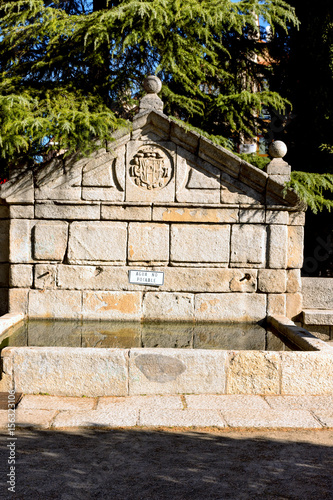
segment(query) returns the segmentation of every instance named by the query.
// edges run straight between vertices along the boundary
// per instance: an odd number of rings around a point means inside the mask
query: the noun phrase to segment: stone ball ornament
[[[286,155],[287,151],[287,147],[285,143],[282,141],[279,140],[272,142],[269,147],[269,153],[271,157],[276,158],[282,158]]]
[[[156,76],[150,75],[144,81],[143,86],[145,90],[148,94],[153,94],[153,93],[157,94],[161,91],[162,87],[162,83],[160,79]]]

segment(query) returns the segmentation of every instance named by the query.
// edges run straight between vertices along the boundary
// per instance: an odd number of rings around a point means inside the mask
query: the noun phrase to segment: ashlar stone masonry
[[[7,295],[9,312],[22,312],[32,317],[59,318],[87,318],[136,320],[257,321],[271,314],[287,315],[291,318],[300,313],[302,305],[300,272],[303,254],[304,207],[292,190],[282,194],[289,167],[281,158],[275,158],[267,173],[252,166],[230,152],[193,132],[188,131],[162,113],[163,105],[156,93],[149,91],[142,101],[131,128],[117,131],[114,142],[87,158],[56,158],[32,171],[23,169],[15,172],[0,190],[0,303],[5,304]],[[164,285],[157,287],[129,283],[128,272],[132,270],[158,270],[164,272]]]

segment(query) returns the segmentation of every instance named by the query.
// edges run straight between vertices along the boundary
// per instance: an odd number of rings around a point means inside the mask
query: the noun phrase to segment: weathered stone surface
[[[287,317],[292,319],[298,315],[302,310],[302,294],[300,293],[287,293],[286,296],[286,315]]]
[[[165,141],[130,141],[127,145],[127,159],[126,176],[125,201],[146,201],[150,202],[163,201],[167,201],[171,202],[175,200],[175,181],[176,159],[176,147],[174,143]],[[149,147],[153,152],[157,152],[163,158],[164,162],[163,164],[168,170],[169,181],[162,186],[149,189],[147,185],[140,186],[135,183],[135,176],[131,176],[132,169],[136,154],[145,154],[140,151],[148,152]],[[165,182],[163,178],[161,178],[161,183]]]
[[[16,426],[19,428],[24,428],[26,427],[34,429],[46,429],[50,427],[51,423],[57,412],[56,410],[34,410],[22,409],[18,408],[15,414]]]
[[[32,205],[11,205],[9,208],[10,219],[33,219],[34,217],[34,206]]]
[[[229,358],[227,390],[227,394],[279,394],[279,371],[280,359],[278,353],[270,352],[248,352],[244,351],[240,352],[229,353]]]
[[[302,285],[301,277],[301,273],[300,269],[289,269],[291,270],[287,270],[287,286],[286,291],[290,293],[295,293],[301,291]]]
[[[130,320],[141,320],[142,316],[142,292],[83,292],[83,317],[87,319],[90,318]]]
[[[283,269],[287,267],[288,238],[288,230],[286,226],[282,225],[271,225],[269,229],[268,257],[268,266],[271,268],[281,268]]]
[[[252,205],[264,204],[264,195],[255,190],[231,176],[224,172],[221,172],[221,203],[241,204]]]
[[[266,238],[266,227],[262,225],[251,225],[253,224],[239,225],[232,225],[231,234],[231,256],[230,261],[233,266],[238,267],[248,267],[253,264],[264,266],[265,262]]]
[[[57,265],[53,264],[36,264],[34,272],[34,287],[38,289],[52,289],[56,287]],[[70,288],[75,288],[74,286]]]
[[[31,318],[37,317],[52,318],[78,318],[81,314],[81,292],[77,291],[57,290],[30,290],[29,297],[29,302],[28,313]]]
[[[9,256],[9,221],[7,220],[1,220],[0,223],[0,262],[8,262]]]
[[[173,224],[171,227],[171,262],[224,263],[229,262],[229,251],[230,229],[230,225],[209,226],[211,225],[197,225]]]
[[[151,206],[127,206],[107,205],[103,204],[101,207],[101,219],[107,220],[140,221],[148,221],[152,220],[152,210]]]
[[[265,223],[265,211],[261,209],[240,209],[239,216],[239,221],[241,224],[246,223]]]
[[[161,263],[169,261],[169,225],[165,224],[141,223],[130,222],[129,225],[128,248],[128,258],[129,262],[152,262]]]
[[[119,190],[115,187],[92,187],[88,188],[82,188],[82,200],[99,201],[124,201],[124,192]]]
[[[206,293],[195,295],[195,316],[197,321],[215,321],[238,322],[254,322],[263,319],[266,315],[266,294],[239,293],[227,294],[221,294]]]
[[[333,279],[327,278],[302,278],[303,304],[304,308],[309,309],[333,309]]]
[[[32,265],[19,264],[17,265],[13,264],[10,268],[10,276],[9,283],[11,287],[19,287],[17,288],[31,287],[33,282],[33,274]]]
[[[92,410],[95,405],[97,401],[96,398],[65,397],[42,395],[32,395],[28,394],[24,396],[19,405],[19,410],[26,409],[31,409],[56,410],[60,411],[67,410]]]
[[[287,276],[285,270],[275,269],[263,269],[258,271],[258,288],[261,292],[270,293],[284,293],[286,290],[286,280]]]
[[[58,347],[31,347],[21,348],[11,348],[15,366],[15,386],[17,391],[29,394],[47,393],[51,395],[64,396],[88,396],[92,397],[108,395],[122,396],[127,394],[127,351],[114,349],[74,348],[69,349]]]
[[[296,357],[293,353],[280,353],[281,359],[281,368],[282,372],[281,389],[281,394],[298,395],[332,395],[333,391],[333,355],[320,352],[298,352]]]
[[[285,316],[286,312],[286,295],[284,294],[268,294],[267,299],[267,315],[276,315],[276,314]]]
[[[115,159],[114,153],[101,150],[90,158],[83,168],[82,173],[82,187],[115,187],[113,179],[112,170],[112,165]]]
[[[15,219],[10,221],[10,236],[9,255],[9,259],[11,263],[33,263],[32,252],[32,248],[31,233],[36,221],[32,220],[19,219]]]
[[[113,427],[133,427],[138,424],[139,416],[138,410],[132,409],[116,408],[112,410],[101,410],[103,411],[92,410],[88,411],[84,410],[74,411],[76,410],[60,412],[55,418],[52,424],[52,428],[58,429],[71,427],[80,428]]]
[[[69,233],[68,256],[68,262],[74,264],[95,262],[93,263],[110,262],[114,262],[125,263],[126,259],[127,229],[127,224],[123,222],[99,222],[73,222],[70,226]]]
[[[37,260],[41,260],[62,261],[66,252],[68,233],[68,223],[63,221],[45,221],[41,222],[37,222],[33,229],[33,246],[34,258]]]
[[[70,158],[64,161],[60,158],[55,158],[35,173],[36,182],[35,197],[36,200],[81,200],[81,180],[82,168],[86,160],[78,160],[74,158]]]
[[[270,407],[263,397],[256,395],[185,395],[186,405],[187,409],[214,409],[224,411],[237,411],[258,410],[256,411],[268,410]]]
[[[111,411],[117,408],[122,408],[125,410],[130,408],[135,409],[161,409],[177,409],[181,410],[183,407],[181,397],[177,395],[167,395],[163,396],[159,395],[151,395],[147,396],[143,395],[143,396],[112,397],[102,397],[98,399],[97,410],[109,410]]]
[[[74,204],[58,203],[46,203],[36,203],[35,210],[35,214],[36,218],[45,219],[55,219],[78,220],[98,220],[100,217],[100,205],[98,204],[85,203],[83,202]]]
[[[153,220],[167,222],[181,222],[206,223],[233,223],[238,222],[238,209],[230,209],[200,208],[172,207],[165,207],[153,206]]]
[[[305,212],[290,212],[289,215],[289,225],[304,226],[305,222]]]
[[[266,224],[271,224],[288,225],[289,219],[289,213],[286,211],[281,211],[277,210],[273,211],[271,210],[267,210],[266,213]]]
[[[201,136],[200,138],[199,149],[198,153],[199,157],[211,163],[222,170],[222,169],[228,173],[237,177],[240,171],[241,159],[220,146],[215,145],[212,141]]]
[[[28,298],[29,288],[13,288],[8,290],[8,307],[9,313],[22,313],[26,314],[28,311]]]
[[[0,186],[0,198],[5,199],[7,203],[13,204],[32,203],[34,202],[34,191],[33,176],[32,171],[22,171],[18,170],[17,172],[11,174],[10,179],[5,183]]]
[[[264,192],[268,178],[268,174],[254,166],[242,161],[241,164],[240,171],[239,180],[252,187],[259,192]]]
[[[257,269],[231,269],[229,270],[225,270],[226,274],[230,273],[232,277],[230,283],[230,290],[234,292],[255,292],[257,288]],[[216,287],[214,291],[218,292],[219,291]],[[208,288],[204,291],[210,291]]]
[[[204,427],[209,426],[219,428],[223,428],[227,426],[220,412],[216,410],[197,409],[171,410],[149,410],[143,409],[140,413],[140,425],[152,427],[166,426],[177,427]]]
[[[302,312],[302,320],[304,324],[323,325],[333,325],[333,309],[322,310],[320,309],[307,309]]]
[[[307,396],[303,395],[299,396],[291,396],[285,395],[287,396],[274,397],[276,396],[266,396],[265,399],[269,405],[272,409],[280,411],[289,410],[295,410],[322,411],[330,411],[333,407],[333,395],[317,396]]]
[[[143,317],[148,320],[156,321],[169,320],[175,320],[182,321],[194,319],[194,294],[155,292],[147,292],[144,297],[143,302]]]
[[[308,324],[304,325],[301,325],[307,330],[318,338],[322,340],[326,341],[330,340],[331,336],[330,335],[330,326],[328,325],[315,325]]]
[[[322,425],[312,416],[310,412],[302,410],[288,410],[281,412],[270,409],[259,411],[251,410],[246,412],[242,411],[222,411],[222,415],[229,426],[233,428],[242,428],[246,427],[251,428],[262,428],[269,429],[282,428],[291,429],[296,428],[317,429],[321,429]]]
[[[302,226],[288,226],[288,255],[287,268],[301,268],[303,264],[303,240],[304,230]]]
[[[129,361],[129,395],[142,394],[180,394],[185,393],[200,394],[211,393],[220,394],[225,392],[225,365],[227,353],[224,351],[159,349],[131,349]],[[200,359],[200,370],[198,370],[198,363]]]
[[[170,139],[178,145],[182,146],[186,145],[186,149],[194,154],[197,150],[200,138],[200,135],[192,131],[188,131],[184,128],[177,124],[171,121],[170,134]]]

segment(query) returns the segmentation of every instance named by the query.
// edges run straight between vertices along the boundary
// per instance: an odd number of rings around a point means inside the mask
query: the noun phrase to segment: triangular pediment
[[[9,182],[1,186],[1,198],[10,203],[26,203],[33,200],[63,200],[89,202],[150,202],[181,203],[225,205],[259,205],[296,207],[300,204],[297,195],[291,190],[284,191],[284,185],[272,178],[266,173],[244,161],[236,155],[195,132],[186,130],[178,123],[157,110],[147,110],[136,115],[131,128],[117,130],[114,134],[114,141],[97,151],[88,158],[79,158],[74,155],[70,158],[57,157],[37,168],[33,174],[29,171],[23,171]]]

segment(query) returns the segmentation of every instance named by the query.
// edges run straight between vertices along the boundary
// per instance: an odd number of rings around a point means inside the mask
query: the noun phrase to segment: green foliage
[[[163,83],[162,97],[165,102],[165,112],[204,130],[209,136],[216,135],[221,143],[253,133],[258,125],[254,113],[259,112],[262,106],[273,106],[282,111],[289,103],[268,86],[272,70],[259,62],[268,57],[265,44],[258,42],[256,16],[261,16],[278,29],[287,30],[289,23],[298,24],[293,10],[284,0],[244,0],[234,3],[230,0],[125,0],[119,1],[93,0],[19,0],[0,2],[0,120],[1,156],[10,163],[29,162],[53,148],[88,151],[97,140],[108,140],[113,129],[123,125],[123,119],[131,118],[135,112],[144,76],[157,73]]]
[[[313,213],[317,213],[325,208],[330,212],[333,207],[333,200],[326,197],[329,193],[333,193],[333,174],[326,174],[310,173],[298,171],[293,171],[291,175],[291,181],[285,185],[294,190],[304,202],[306,202]]]
[[[262,170],[266,167],[266,166],[271,160],[271,158],[267,157],[263,157],[255,153],[244,153],[237,156],[239,156],[244,160]]]

